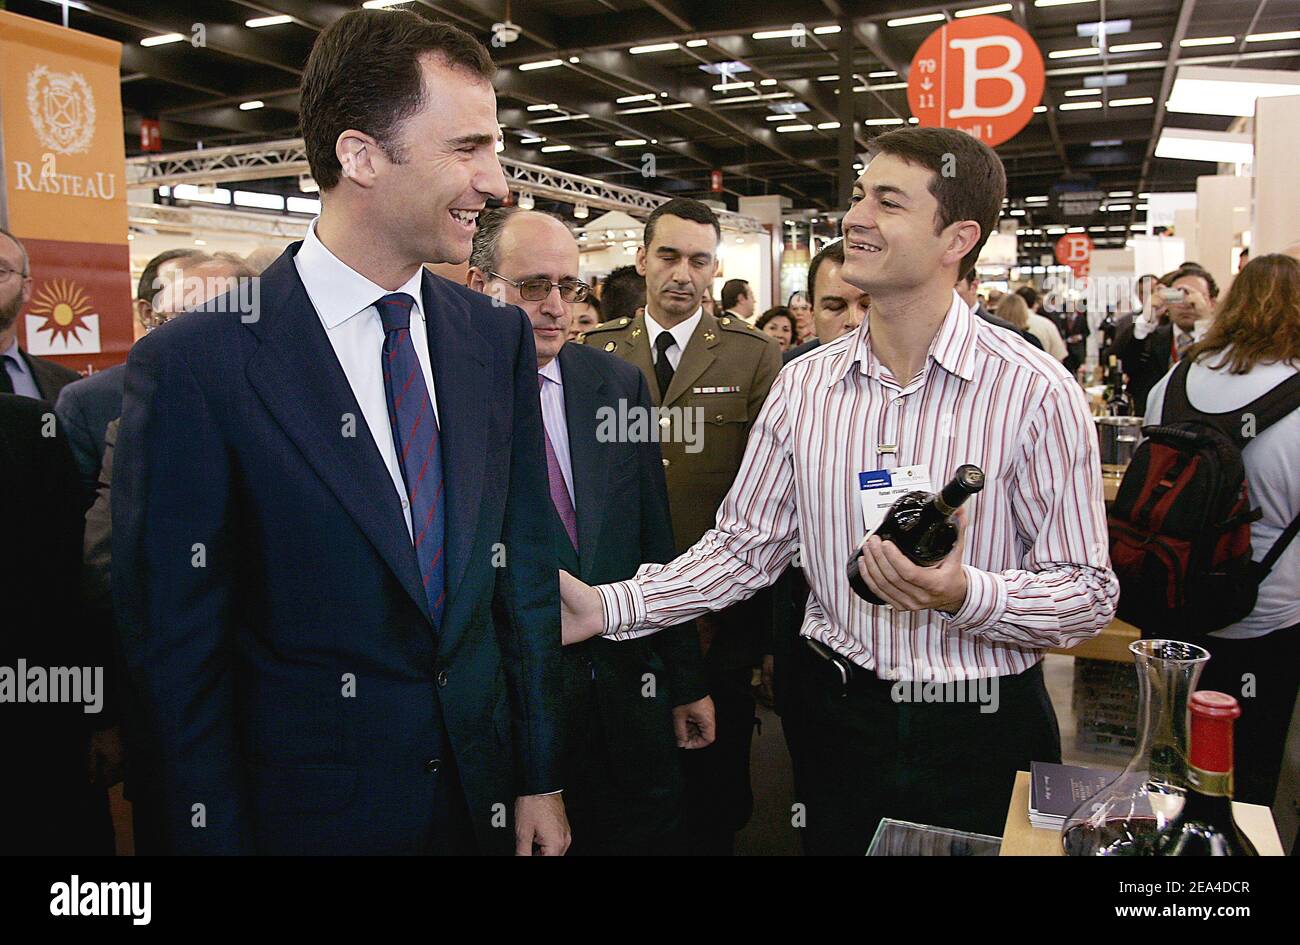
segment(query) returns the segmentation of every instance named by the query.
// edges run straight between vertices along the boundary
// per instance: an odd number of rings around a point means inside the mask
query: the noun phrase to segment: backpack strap
[[[1262,560],[1256,564],[1257,571],[1260,581],[1268,574],[1294,538],[1300,531],[1300,514],[1298,514],[1281,534]]]
[[[1294,375],[1240,408],[1220,413],[1209,413],[1198,410],[1191,405],[1187,395],[1186,382],[1193,361],[1186,359],[1179,362],[1170,377],[1162,407],[1161,424],[1194,421],[1214,428],[1232,441],[1241,451],[1252,439],[1244,436],[1242,418],[1247,415],[1254,415],[1253,437],[1257,437],[1273,424],[1300,407],[1300,372]]]

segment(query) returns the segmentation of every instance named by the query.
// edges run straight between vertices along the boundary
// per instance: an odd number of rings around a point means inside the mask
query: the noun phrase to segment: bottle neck
[[[971,494],[958,483],[954,481],[947,484],[934,498],[934,507],[946,518],[950,518]]]

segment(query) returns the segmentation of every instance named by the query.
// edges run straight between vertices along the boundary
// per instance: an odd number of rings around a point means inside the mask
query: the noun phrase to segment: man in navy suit
[[[560,567],[578,576],[632,576],[643,561],[669,561],[674,550],[665,476],[657,441],[619,427],[617,419],[641,412],[643,433],[660,430],[644,375],[631,364],[595,348],[566,343],[572,312],[590,290],[578,277],[579,245],[563,223],[547,214],[504,207],[483,214],[471,253],[468,285],[504,304],[521,306],[530,318],[537,350],[537,371],[545,430],[554,540]],[[683,829],[683,779],[676,748],[702,748],[714,740],[714,706],[705,689],[697,630],[692,622],[669,630],[662,641],[632,647],[606,640],[586,641],[564,648],[565,704],[564,798],[575,838],[570,854],[673,854],[685,852]]]
[[[168,844],[175,851],[207,853],[563,853],[569,844],[559,773],[560,643],[558,597],[532,333],[526,315],[427,273],[422,262],[466,260],[478,210],[508,189],[494,150],[498,135],[490,58],[472,36],[409,12],[358,10],[341,17],[319,36],[303,75],[300,124],[324,208],[309,234],[263,273],[252,306],[227,295],[152,332],[131,353],[113,484],[114,597],[126,658],[149,725]]]

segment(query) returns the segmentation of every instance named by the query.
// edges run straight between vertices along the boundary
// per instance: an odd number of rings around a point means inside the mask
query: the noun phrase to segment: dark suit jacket
[[[560,565],[591,585],[631,579],[642,562],[665,562],[674,557],[673,533],[660,448],[656,442],[627,442],[598,435],[606,408],[617,418],[620,401],[648,412],[654,409],[645,376],[633,364],[594,348],[566,343],[558,355],[562,376],[575,498],[579,547],[576,555],[557,514],[551,515]],[[606,733],[605,774],[619,789],[643,796],[669,790],[676,781],[677,762],[671,715],[672,707],[696,701],[705,695],[697,630],[691,622],[638,640],[618,642],[597,637],[565,648],[570,757],[578,755],[588,712],[598,713]],[[655,697],[643,696],[645,673],[655,676]]]
[[[790,349],[782,354],[782,364],[788,364],[793,360],[819,347],[821,343],[819,339],[814,337],[814,338]]]
[[[1158,326],[1142,340],[1135,338],[1134,323],[1130,323],[1118,330],[1113,351],[1120,359],[1124,372],[1129,378],[1128,393],[1133,404],[1134,416],[1144,416],[1147,399],[1150,391],[1169,369],[1172,355],[1173,325],[1167,322]]]
[[[512,814],[514,797],[559,790],[560,647],[559,602],[532,332],[525,314],[425,271],[422,295],[439,413],[447,521],[447,603],[440,627],[431,623],[415,553],[391,478],[294,265],[297,242],[261,276],[259,315],[251,319],[226,299],[167,323],[136,343],[128,362],[125,401],[115,453],[112,505],[113,597],[132,683],[146,711],[161,770],[165,827],[175,850],[212,853],[412,853],[434,845],[453,756],[480,850],[512,850],[512,829],[492,825],[494,814]],[[207,827],[192,827],[194,804],[202,804]]]
[[[52,404],[56,402],[62,389],[69,384],[80,379],[81,375],[76,371],[65,367],[53,361],[29,354],[20,347],[19,352],[26,362],[32,374],[42,399]]]
[[[55,410],[80,472],[86,509],[94,501],[98,476],[103,464],[105,448],[105,432],[109,423],[120,416],[121,412],[126,369],[124,363],[74,381],[62,389],[55,404]]]

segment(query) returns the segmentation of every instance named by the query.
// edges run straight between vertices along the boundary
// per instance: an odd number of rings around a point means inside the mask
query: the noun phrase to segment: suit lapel
[[[477,530],[486,457],[490,378],[488,368],[491,355],[489,343],[473,328],[468,305],[439,278],[425,270],[422,296],[438,411],[446,503],[448,608],[455,603],[456,589],[464,577]],[[495,396],[508,396],[499,390]]]
[[[252,328],[262,341],[245,370],[249,382],[274,418],[380,554],[427,620],[428,605],[422,586],[416,555],[404,522],[404,515],[388,470],[370,433],[359,405],[299,277],[292,258],[300,244],[295,244],[262,276],[263,310],[266,316]],[[355,419],[355,436],[342,435],[346,415]]]
[[[574,355],[571,344],[561,347],[559,359],[561,369],[577,523],[579,558],[583,579],[587,576],[591,562],[597,560],[597,543],[608,499],[607,483],[602,481],[601,476],[605,472],[600,463],[600,448],[595,437],[598,423],[597,411],[602,404],[600,392],[604,386],[604,379],[586,363],[586,359]]]
[[[645,324],[645,314],[635,316],[629,336],[622,342],[626,352],[625,359],[640,368],[646,376],[653,403],[658,406],[660,400],[657,381]]]
[[[664,400],[664,405],[670,407],[685,394],[689,392],[693,384],[716,359],[712,350],[719,342],[719,329],[716,318],[706,312],[702,312],[700,321],[692,335],[679,362]]]

